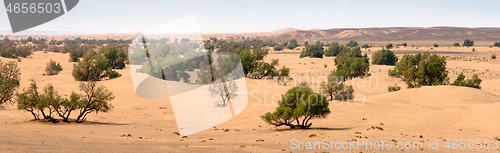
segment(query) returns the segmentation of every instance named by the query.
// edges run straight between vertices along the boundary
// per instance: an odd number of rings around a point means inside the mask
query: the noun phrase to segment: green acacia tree
[[[328,76],[327,81],[321,83],[321,90],[325,93],[329,95],[331,100],[341,100],[352,99],[353,97],[354,90],[352,85],[350,86],[346,86],[346,84],[342,81],[343,79],[339,77],[335,71],[334,69]]]
[[[17,63],[13,62],[14,61],[4,63],[0,59],[0,105],[4,104],[5,103],[10,103],[12,104],[16,102],[13,99],[15,95],[15,91],[19,88],[20,82],[20,77],[21,75],[20,70],[17,66]]]
[[[362,53],[360,48],[359,46],[351,49],[347,48],[343,50],[336,56],[335,61],[335,65],[337,66],[336,75],[343,79],[341,80],[343,81],[358,77],[363,77],[371,75],[368,73],[369,69],[369,60],[367,56],[367,54],[363,55],[360,53]]]
[[[445,85],[449,83],[448,72],[446,69],[446,57],[435,54],[432,55],[427,51],[423,53],[423,54],[419,53],[415,55],[404,55],[402,59],[398,62],[393,70],[389,71],[389,76],[392,76],[401,78],[405,81],[409,88],[413,88],[423,86]]]
[[[376,52],[372,55],[372,64],[379,65],[395,65],[395,64],[398,60],[397,56],[391,51],[389,50],[383,49]]]
[[[451,85],[456,86],[462,86],[474,88],[479,89],[481,89],[480,85],[482,81],[478,76],[478,74],[474,74],[471,79],[465,79],[465,74],[464,76],[462,72],[457,78]]]
[[[279,101],[279,105],[273,113],[268,112],[264,115],[260,116],[264,121],[271,125],[278,126],[288,126],[293,129],[295,128],[304,129],[311,128],[309,127],[313,124],[308,122],[312,119],[316,119],[325,118],[329,115],[330,111],[328,107],[329,104],[325,96],[317,93],[314,93],[312,89],[307,86],[299,85],[291,89],[284,95],[282,95],[282,99]]]
[[[88,114],[92,113],[107,112],[113,109],[113,105],[109,102],[113,100],[115,98],[111,92],[110,92],[103,86],[98,87],[95,82],[89,82],[85,83],[81,83],[80,85],[80,89],[85,93],[81,96],[81,100],[78,101],[77,106],[79,114],[76,120],[76,122],[80,123],[86,121],[87,117]]]

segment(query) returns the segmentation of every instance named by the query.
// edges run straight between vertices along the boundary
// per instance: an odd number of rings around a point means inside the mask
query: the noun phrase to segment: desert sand
[[[497,120],[500,116],[500,60],[491,60],[490,56],[496,48],[476,47],[476,52],[472,52],[467,48],[438,48],[440,54],[450,56],[447,64],[450,80],[455,80],[460,71],[464,73],[468,79],[475,73],[480,73],[479,77],[483,80],[481,90],[466,87],[446,86],[423,87],[416,89],[407,89],[405,83],[397,78],[389,77],[386,72],[394,66],[371,65],[372,78],[355,79],[347,84],[355,84],[355,94],[361,94],[351,102],[330,101],[331,114],[325,119],[312,120],[312,128],[305,130],[291,130],[286,127],[276,128],[267,124],[258,117],[264,113],[275,110],[275,104],[286,91],[294,85],[293,81],[287,86],[275,85],[277,80],[258,80],[246,79],[247,89],[250,93],[248,106],[237,116],[217,126],[189,136],[185,138],[175,134],[178,130],[169,100],[150,100],[141,98],[135,94],[129,68],[117,71],[124,76],[115,79],[97,82],[106,87],[117,97],[112,103],[115,109],[108,113],[90,114],[86,123],[57,123],[33,121],[30,113],[18,110],[15,105],[4,104],[0,110],[0,152],[188,152],[348,152],[480,152],[499,152],[495,149],[449,150],[443,147],[443,139],[493,139],[500,136],[500,124]],[[52,83],[60,95],[69,95],[73,90],[79,92],[79,83],[72,78],[71,73],[73,63],[68,62],[69,54],[45,53],[39,51],[18,63],[21,70],[21,86],[19,90],[26,89],[33,79],[41,89],[48,83]],[[318,79],[335,68],[333,57],[327,57],[322,59],[308,58],[300,59],[297,53],[276,54],[272,52],[264,60],[279,59],[281,66],[291,67],[291,75],[297,80],[305,81],[309,79],[309,85],[319,93]],[[425,150],[415,149],[399,149],[381,150],[367,149],[363,146],[358,149],[337,150],[335,149],[291,150],[290,139],[305,142],[321,142],[324,138],[338,143],[361,138],[373,142],[423,142]],[[53,76],[43,76],[45,65],[50,59],[60,62],[64,69],[60,74]],[[401,85],[402,91],[387,93],[387,85]],[[427,149],[429,141],[440,141],[438,150]],[[395,49],[395,53],[400,56],[409,51],[417,51],[409,47],[405,49]],[[371,56],[378,48],[363,51]],[[450,58],[466,56],[467,60]],[[0,58],[3,62],[15,59]],[[364,96],[365,102],[361,105],[355,105],[362,102]],[[273,86],[265,87],[263,83]]]

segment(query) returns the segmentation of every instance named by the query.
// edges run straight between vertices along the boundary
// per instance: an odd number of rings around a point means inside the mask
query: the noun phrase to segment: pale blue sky
[[[189,0],[170,1],[166,0],[80,0],[79,4],[72,10],[63,16],[50,22],[23,32],[50,31],[60,33],[128,33],[143,32],[156,26],[175,19],[194,14],[197,16],[199,27],[202,33],[223,33],[272,31],[289,27],[307,30],[314,29],[376,27],[419,27],[442,26],[475,27],[500,27],[500,19],[498,21],[500,1],[494,0],[441,1],[437,0],[382,0],[316,1],[268,0],[250,0],[246,1],[236,0],[216,0],[212,1],[202,0],[195,1]],[[12,30],[4,7],[0,16],[0,33]]]

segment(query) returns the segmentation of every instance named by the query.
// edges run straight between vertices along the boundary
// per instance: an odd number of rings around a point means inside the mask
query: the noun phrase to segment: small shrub
[[[496,54],[492,54],[491,57],[491,59],[496,59]]]
[[[78,62],[79,60],[79,58],[75,56],[74,56],[70,58],[70,62]]]
[[[459,43],[454,43],[453,46],[460,46]]]
[[[361,47],[364,48],[370,48],[368,44],[365,44]]]
[[[22,62],[22,59],[20,58],[17,59],[18,62]]]
[[[480,85],[482,81],[478,76],[478,74],[474,74],[472,78],[470,79],[465,79],[465,77],[462,72],[452,84],[454,86],[461,86],[470,87],[478,89],[481,89]]]
[[[47,76],[48,75],[56,75],[61,71],[63,70],[61,65],[59,64],[61,63],[58,63],[52,60],[50,60],[47,64],[47,66],[45,70]]]
[[[472,51],[475,51],[475,48],[473,48]]]
[[[394,86],[389,85],[387,88],[389,92],[397,91],[401,90],[401,88],[399,85],[398,87],[396,83]]]
[[[432,45],[435,47],[439,47],[439,45],[437,44]]]
[[[348,86],[344,83],[343,83],[341,78],[337,76],[335,70],[328,75],[327,82],[322,82],[320,86],[323,93],[325,93],[329,95],[331,100],[335,99],[336,100],[341,100],[343,101],[347,99],[352,99],[354,94],[354,90],[352,85]]]
[[[394,44],[390,43],[386,45],[386,49],[390,49],[394,46],[392,45]]]
[[[402,43],[401,46],[405,46],[406,48],[407,44],[408,43]]]

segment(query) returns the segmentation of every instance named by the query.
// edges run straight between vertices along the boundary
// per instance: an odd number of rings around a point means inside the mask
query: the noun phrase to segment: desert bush
[[[475,48],[473,48],[472,51],[475,51]]]
[[[331,56],[337,56],[340,51],[344,49],[345,48],[347,48],[343,46],[339,46],[337,42],[332,42],[331,44],[330,42],[328,49],[325,50],[324,55],[328,57]]]
[[[395,65],[395,64],[398,60],[397,56],[391,51],[389,50],[383,49],[376,52],[372,55],[372,64],[377,65]]]
[[[127,59],[127,54],[124,50],[120,50],[114,47],[108,47],[110,48],[105,48],[102,52],[104,56],[108,60],[109,66],[113,69],[121,69],[125,68],[125,62]]]
[[[312,119],[325,118],[330,113],[329,104],[325,96],[317,93],[314,93],[312,89],[307,86],[299,85],[288,90],[286,94],[282,95],[282,99],[279,101],[279,105],[273,113],[268,112],[264,115],[260,116],[264,121],[271,125],[278,126],[288,126],[293,129],[295,128],[306,129],[310,127],[313,124],[308,122]]]
[[[323,50],[324,48],[322,46],[318,45],[309,45],[303,49],[300,55],[300,58],[306,57],[315,58],[323,58],[324,51]]]
[[[278,45],[274,47],[274,50],[277,51],[281,51],[286,47],[282,45]]]
[[[435,47],[439,47],[439,45],[437,44],[432,45]]]
[[[15,102],[12,100],[15,95],[15,91],[16,91],[20,84],[20,75],[21,77],[20,69],[18,68],[16,63],[12,61],[4,63],[5,62],[0,61],[0,105],[5,103],[9,103],[13,104]]]
[[[386,45],[386,49],[390,49],[394,46],[392,45],[394,44],[390,43]]]
[[[361,53],[360,47],[356,47],[351,49],[347,48],[343,50],[336,56],[335,61],[335,65],[337,66],[336,75],[340,77],[343,81],[347,79],[351,79],[351,78],[368,76],[369,66],[369,60],[366,54],[362,56]]]
[[[287,48],[289,48],[291,50],[295,49],[298,45],[297,41],[294,39],[293,40],[289,40],[291,41],[287,44]]]
[[[111,68],[109,65],[108,61],[102,54],[98,54],[94,52],[89,52],[84,55],[82,60],[74,64],[73,68],[72,75],[76,81],[98,81],[107,77],[109,78],[111,73],[112,75],[113,73]]]
[[[402,43],[401,46],[407,46],[407,43]]]
[[[346,85],[338,75],[337,77],[337,74],[334,69],[328,76],[327,81],[321,83],[321,91],[329,95],[331,100],[339,100],[352,99],[354,94],[353,95],[354,91],[352,84],[351,86],[346,86]]]
[[[469,46],[474,46],[474,41],[467,39],[465,39],[463,45],[464,46],[471,47]]]
[[[358,44],[355,40],[351,40],[350,42],[345,45],[348,47],[354,47],[358,46]]]
[[[364,48],[369,48],[371,47],[367,44],[365,44],[361,47]]]
[[[460,46],[459,43],[454,43],[453,46]]]
[[[394,86],[389,85],[387,88],[389,92],[398,91],[402,88],[399,86],[398,87],[396,83]]]
[[[465,79],[465,77],[462,72],[452,84],[454,86],[463,86],[470,87],[478,89],[481,89],[480,85],[482,81],[478,76],[478,74],[474,74],[472,78],[470,79]]]
[[[19,46],[16,48],[16,52],[17,56],[15,57],[23,57],[25,58],[31,55],[32,53],[32,49],[28,46],[26,46],[22,45],[24,46]]]
[[[114,98],[113,93],[109,92],[104,86],[97,87],[96,83],[94,82],[89,82],[85,83],[81,83],[80,86],[80,90],[84,92],[81,96],[81,98],[78,102],[77,107],[79,110],[79,114],[76,120],[78,123],[86,121],[87,117],[88,114],[92,113],[107,112],[113,109],[113,105],[109,102],[113,100],[114,100]]]
[[[492,54],[491,57],[491,59],[496,59],[496,54]]]
[[[46,75],[56,75],[61,71],[63,70],[61,65],[59,64],[61,63],[58,63],[52,60],[50,60],[47,64],[46,69],[45,67],[45,71]]]
[[[405,81],[409,88],[413,88],[423,86],[443,85],[448,84],[449,79],[448,76],[448,72],[446,69],[446,56],[439,56],[436,54],[431,55],[430,52],[426,51],[423,54],[419,53],[415,55],[404,55],[402,59],[398,62],[393,70],[389,71],[389,75],[392,76],[401,78]]]
[[[84,122],[89,113],[108,112],[114,107],[108,102],[113,100],[114,98],[113,94],[104,88],[103,86],[99,87],[96,86],[95,82],[81,83],[80,88],[85,94],[78,94],[73,91],[69,99],[63,98],[55,91],[53,86],[49,83],[44,90],[44,94],[39,93],[36,82],[33,82],[27,90],[23,90],[23,92],[17,94],[18,109],[22,109],[31,113],[35,120],[45,119],[46,120],[54,120],[53,114],[56,114],[61,117],[64,121],[68,123],[71,112],[78,111],[79,115],[75,121],[79,123]]]

